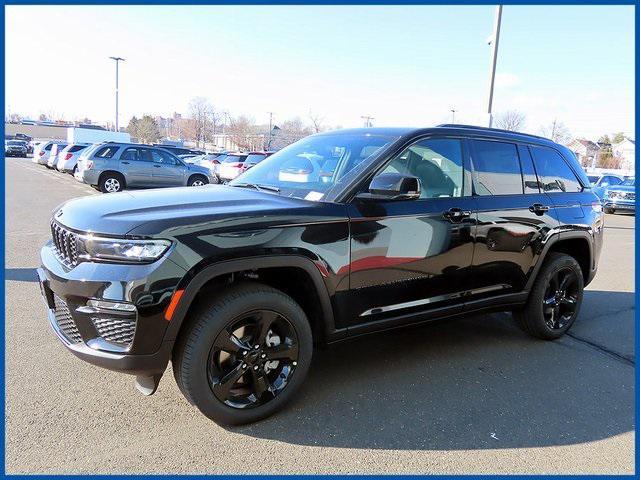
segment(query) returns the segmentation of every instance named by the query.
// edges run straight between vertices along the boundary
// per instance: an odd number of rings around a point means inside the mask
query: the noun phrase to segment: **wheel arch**
[[[126,187],[127,182],[126,179],[125,175],[118,171],[109,169],[110,170],[105,170],[100,173],[98,180],[98,186],[100,183],[106,175],[110,174],[119,177],[123,182],[124,183],[123,188]]]
[[[217,286],[238,274],[246,275],[247,279],[256,280],[252,275],[258,272],[269,274],[257,280],[284,291],[300,304],[309,319],[316,341],[325,342],[335,331],[335,323],[332,305],[325,283],[319,270],[310,258],[297,255],[276,255],[272,256],[263,256],[221,261],[207,266],[184,279],[177,289],[183,291],[173,314],[164,341],[176,341],[190,311],[197,303],[198,295],[217,282]],[[320,309],[315,308],[314,300],[318,302]],[[292,279],[290,274],[297,274]]]
[[[585,286],[590,282],[593,277],[594,266],[593,263],[594,254],[593,249],[593,238],[587,231],[569,231],[557,233],[551,236],[545,244],[543,249],[525,288],[529,292],[534,283],[541,268],[550,252],[557,252],[564,253],[575,258],[582,270]]]

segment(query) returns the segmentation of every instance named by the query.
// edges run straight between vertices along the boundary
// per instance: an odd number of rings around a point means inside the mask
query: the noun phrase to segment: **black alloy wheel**
[[[554,273],[551,277],[543,301],[543,314],[548,328],[556,330],[561,329],[571,321],[576,311],[578,300],[578,279],[575,271],[570,268],[562,268]]]
[[[250,408],[265,404],[274,398],[286,387],[295,371],[298,359],[298,339],[294,328],[285,317],[273,311],[265,310],[257,310],[243,315],[231,321],[228,327],[221,331],[215,340],[209,356],[208,369],[208,379],[213,393],[218,400],[233,408]]]
[[[242,281],[223,288],[201,299],[182,328],[174,348],[172,360],[175,379],[186,399],[208,417],[220,424],[235,425],[250,423],[266,418],[279,410],[294,397],[303,383],[309,369],[313,352],[313,339],[310,322],[304,311],[295,300],[280,290],[257,282]]]
[[[545,259],[543,264],[535,279],[526,304],[522,307],[514,310],[514,316],[523,330],[535,337],[546,340],[553,340],[559,338],[570,329],[578,316],[583,297],[584,281],[584,274],[576,259],[567,254],[558,252],[550,252]]]

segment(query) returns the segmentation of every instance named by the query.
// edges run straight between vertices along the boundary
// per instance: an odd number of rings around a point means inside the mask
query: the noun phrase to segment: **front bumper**
[[[85,262],[71,268],[62,263],[55,254],[55,249],[50,243],[41,249],[42,266],[38,270],[38,276],[51,327],[65,347],[78,357],[97,366],[134,375],[159,375],[166,369],[174,343],[164,339],[168,324],[164,317],[164,313],[177,284],[185,271],[167,258],[163,258],[152,264],[144,265],[125,265]],[[126,304],[135,307],[135,311],[120,312],[106,308],[96,308],[89,305],[89,300]]]
[[[635,202],[620,200],[606,199],[604,200],[603,207],[606,208],[610,208],[616,210],[635,211]]]

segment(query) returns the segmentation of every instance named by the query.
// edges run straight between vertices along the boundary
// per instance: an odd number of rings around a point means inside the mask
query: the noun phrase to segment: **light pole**
[[[267,112],[269,115],[269,127],[268,142],[266,146],[266,148],[267,152],[270,148],[272,140],[272,131],[273,127],[272,126],[273,116],[273,112]]]
[[[456,110],[452,108],[450,111],[452,114],[452,123],[455,123],[455,114],[457,110]]]
[[[119,133],[119,127],[118,98],[119,88],[118,84],[119,78],[119,61],[125,61],[125,59],[120,57],[108,57],[116,62],[116,84],[115,95],[116,101],[115,106],[116,104],[115,111],[115,131]]]
[[[502,11],[502,5],[497,5],[494,20],[494,27],[493,32],[488,41],[492,48],[491,57],[490,73],[487,111],[488,115],[488,125],[491,129],[493,120],[492,113],[493,92],[494,88],[495,78],[499,41]]]

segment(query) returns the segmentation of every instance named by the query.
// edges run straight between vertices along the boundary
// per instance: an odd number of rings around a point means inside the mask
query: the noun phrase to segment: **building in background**
[[[597,143],[583,138],[578,138],[571,140],[566,146],[575,153],[576,156],[581,165],[585,168],[594,168],[596,165],[598,155],[601,149]]]
[[[635,171],[635,141],[629,138],[625,137],[623,141],[613,145],[612,148],[614,155],[621,158],[621,168],[625,170]]]

